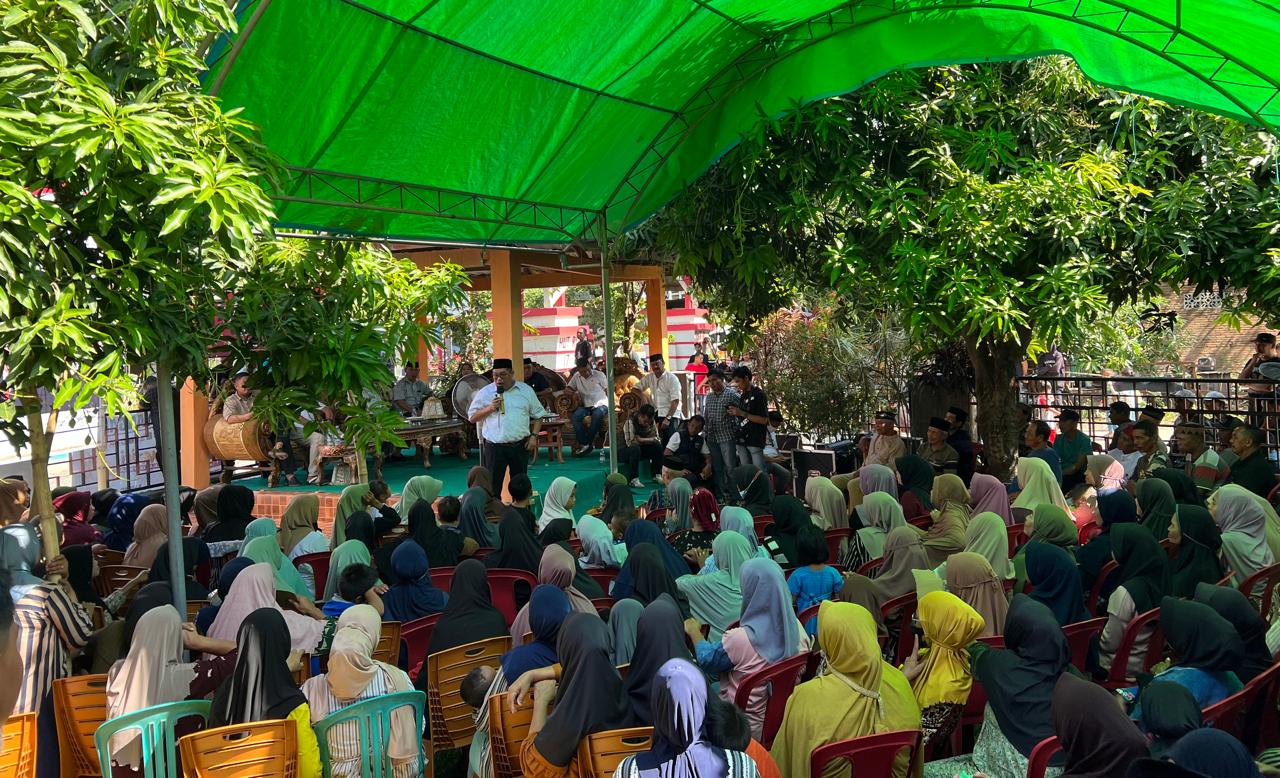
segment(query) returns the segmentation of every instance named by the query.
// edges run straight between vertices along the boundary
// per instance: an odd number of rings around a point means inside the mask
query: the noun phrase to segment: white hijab
[[[147,610],[139,619],[127,655],[112,666],[109,673],[106,691],[108,720],[156,705],[181,701],[187,697],[196,674],[194,664],[182,663],[182,617],[171,604]],[[141,731],[134,729],[119,733],[111,739],[111,755],[117,764],[139,770],[141,766]]]

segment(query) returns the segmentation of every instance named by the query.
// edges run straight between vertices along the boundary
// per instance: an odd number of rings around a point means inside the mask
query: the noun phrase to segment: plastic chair
[[[963,708],[960,719],[955,725],[951,733],[950,740],[951,754],[956,755],[963,753],[963,734],[966,728],[975,728],[982,723],[985,713],[988,697],[983,686],[976,679],[972,683],[970,693]]]
[[[1016,556],[1016,551],[1024,535],[1025,523],[1007,525],[1007,541],[1009,557],[1011,559]]]
[[[197,614],[201,609],[209,605],[209,600],[188,600],[186,610],[186,620],[189,622],[194,622]]]
[[[498,549],[490,547],[480,547],[472,555],[472,559],[481,560]]]
[[[1094,636],[1100,634],[1106,623],[1107,617],[1103,616],[1067,625],[1062,628],[1071,650],[1072,664],[1083,672],[1087,673],[1086,666],[1090,644]]]
[[[1276,587],[1280,584],[1280,562],[1262,569],[1249,576],[1241,583],[1239,590],[1257,605],[1259,614],[1269,622]],[[1261,593],[1256,593],[1259,586],[1263,587]]]
[[[1155,628],[1150,637],[1142,669],[1144,672],[1158,662],[1163,651],[1163,635],[1159,627],[1159,608],[1157,607],[1135,617],[1126,627],[1122,636],[1120,645],[1115,653],[1108,677],[1100,684],[1111,691],[1133,685],[1133,680],[1128,677],[1127,666],[1135,642],[1140,632],[1154,624]]]
[[[0,776],[7,778],[34,778],[36,765],[36,744],[37,714],[32,712],[10,716],[3,728],[2,745],[0,749]]]
[[[100,567],[108,565],[119,565],[123,564],[124,552],[108,548],[97,544],[92,552],[94,557],[98,562]]]
[[[94,738],[101,772],[104,776],[112,775],[110,741],[115,734],[129,730],[139,730],[141,735],[141,764],[144,778],[177,778],[178,772],[176,726],[180,720],[191,717],[198,717],[207,723],[212,703],[204,699],[156,705],[108,720],[97,728]]]
[[[617,576],[619,572],[619,568],[584,568],[584,571],[599,585],[607,596],[610,592],[610,588],[614,580]]]
[[[915,592],[910,592],[884,602],[881,607],[882,620],[887,620],[896,610],[899,614],[900,622],[897,650],[894,665],[901,665],[913,648],[912,631],[913,627],[912,622],[917,606],[917,596]]]
[[[1005,640],[1003,635],[998,635],[994,636],[986,636],[977,638],[976,641],[985,645],[991,648],[1000,649],[1006,648]]]
[[[121,588],[141,574],[149,571],[149,568],[119,564],[100,566],[99,573],[95,581],[95,586],[100,596],[105,597]]]
[[[1097,616],[1102,592],[1109,579],[1118,574],[1119,565],[1113,558],[1103,566],[1092,585],[1086,604],[1086,608],[1091,615]]]
[[[392,712],[404,707],[411,707],[414,715],[414,732],[423,732],[425,695],[422,691],[408,691],[382,695],[347,706],[314,724],[315,733],[319,744],[321,764],[325,767],[325,776],[329,775],[334,761],[328,740],[330,731],[345,724],[355,723],[356,733],[348,726],[338,731],[342,740],[349,741],[356,737],[360,774],[366,778],[394,778],[394,763],[387,752],[391,736]],[[417,774],[421,773],[424,767],[425,754],[419,744]]]
[[[829,563],[837,563],[840,559],[840,552],[841,544],[852,536],[853,531],[850,527],[828,529],[823,532],[827,542],[829,553]]]
[[[451,588],[451,583],[455,568],[451,566],[446,567],[432,568],[430,574],[433,586],[442,591],[448,592]]]
[[[1202,719],[1205,726],[1226,732],[1237,738],[1242,738],[1246,710],[1250,708],[1261,687],[1253,686],[1245,686],[1242,690],[1202,710]]]
[[[878,573],[884,562],[883,557],[870,560],[859,567],[856,572],[859,574],[869,578],[874,577],[873,574]]]
[[[805,609],[797,614],[797,619],[802,626],[807,623],[809,619],[817,616],[821,605],[821,603],[805,608]]]
[[[582,542],[580,538],[572,537],[567,541],[574,556],[576,557],[581,555],[582,551]]]
[[[294,720],[285,719],[216,728],[184,736],[178,741],[184,773],[187,778],[242,778],[246,776],[272,776],[276,778],[295,778],[297,769],[298,739]]]
[[[591,603],[598,613],[603,617],[605,613],[611,609],[616,603],[613,597],[607,597],[592,598]]]
[[[1051,736],[1037,744],[1033,749],[1028,761],[1027,778],[1044,778],[1049,762],[1062,748],[1057,736]]]
[[[666,519],[668,512],[668,508],[657,508],[648,512],[644,517],[646,520],[654,522],[661,525]]]
[[[837,759],[847,759],[856,769],[854,775],[877,776],[887,776],[893,774],[893,766],[903,748],[908,750],[908,761],[914,761],[921,744],[922,734],[920,730],[907,730],[880,733],[831,743],[819,747],[812,752],[810,760],[810,775],[819,778],[828,764]]]
[[[519,751],[531,725],[533,714],[532,695],[526,695],[525,703],[513,713],[509,710],[509,692],[492,696],[488,699],[489,731],[494,778],[519,778],[522,774],[519,758]]]
[[[397,621],[383,621],[381,627],[380,636],[372,655],[373,659],[387,663],[394,666],[398,666],[400,651],[402,624]]]
[[[1244,744],[1252,753],[1256,753],[1260,744],[1270,744],[1280,742],[1280,716],[1275,701],[1280,690],[1280,661],[1248,682],[1245,688],[1254,687],[1256,697],[1247,715],[1246,738],[1251,741]]]
[[[53,683],[53,698],[61,765],[61,778],[100,775],[94,732],[106,719],[106,675],[89,675],[56,679]]]
[[[302,555],[293,560],[295,567],[299,568],[305,564],[311,566],[316,594],[321,597],[326,588],[330,564],[331,552],[326,551]]]
[[[771,515],[766,514],[754,517],[753,521],[754,529],[757,539],[763,538],[768,527],[775,523],[775,518]]]
[[[612,778],[616,769],[627,756],[647,751],[652,745],[652,727],[637,727],[592,734],[580,741],[577,758],[580,778]]]
[[[429,775],[434,775],[435,752],[468,746],[475,732],[474,711],[468,704],[462,700],[460,689],[462,681],[471,670],[482,665],[496,665],[499,657],[511,648],[512,641],[509,635],[466,644],[428,656],[425,669],[427,676],[426,686],[430,731],[430,741],[427,770]]]
[[[503,615],[507,625],[514,623],[518,610],[516,600],[515,586],[517,582],[522,582],[528,585],[530,592],[537,586],[537,576],[525,570],[500,568],[489,569],[487,575],[493,604]]]
[[[412,682],[416,682],[426,658],[427,650],[429,646],[431,635],[442,614],[437,613],[401,624],[400,638],[407,661],[407,672]]]
[[[768,667],[746,676],[737,687],[734,702],[740,709],[746,710],[753,692],[767,686],[765,713],[760,741],[766,749],[770,748],[781,724],[787,701],[808,665],[810,657],[809,653],[801,653],[772,664]]]

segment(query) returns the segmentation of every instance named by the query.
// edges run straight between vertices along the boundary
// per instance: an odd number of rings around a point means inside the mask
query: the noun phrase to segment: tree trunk
[[[48,465],[53,433],[56,428],[58,409],[53,407],[46,425],[41,412],[41,404],[37,393],[32,392],[23,396],[35,397],[34,407],[27,415],[30,439],[32,475],[30,518],[32,523],[39,524],[45,558],[51,559],[60,553],[58,527],[53,508]]]
[[[1013,341],[1001,340],[966,338],[965,344],[974,368],[977,430],[983,445],[988,473],[1006,481],[1010,478],[1023,430],[1019,411],[1016,378],[1016,364],[1025,352],[1028,334]]]

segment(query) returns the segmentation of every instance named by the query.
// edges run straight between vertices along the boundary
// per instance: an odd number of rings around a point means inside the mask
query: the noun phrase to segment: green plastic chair
[[[358,746],[360,757],[360,773],[363,778],[393,778],[393,764],[387,752],[389,744],[392,711],[410,705],[414,711],[415,730],[420,736],[424,729],[424,711],[427,695],[419,690],[384,695],[353,704],[328,716],[313,726],[318,740],[323,774],[327,778],[332,775],[332,759],[328,742],[328,733],[336,726],[350,722],[356,722],[358,733]],[[419,745],[418,758],[418,773],[425,771],[425,755]]]
[[[108,720],[98,727],[94,737],[102,776],[112,776],[111,765],[110,740],[117,733],[135,728],[141,731],[141,741],[142,770],[144,778],[179,778],[179,765],[175,727],[178,721],[197,715],[207,723],[211,709],[211,702],[206,700],[171,702],[154,706]]]

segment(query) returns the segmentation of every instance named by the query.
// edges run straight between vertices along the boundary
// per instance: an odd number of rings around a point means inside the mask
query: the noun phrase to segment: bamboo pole
[[[162,362],[157,367],[157,399],[160,427],[156,432],[161,444],[161,466],[164,477],[164,498],[166,509],[169,541],[167,545],[170,570],[170,584],[175,607],[185,618],[187,600],[184,570],[179,484],[180,480],[173,394],[174,387],[171,372]]]

